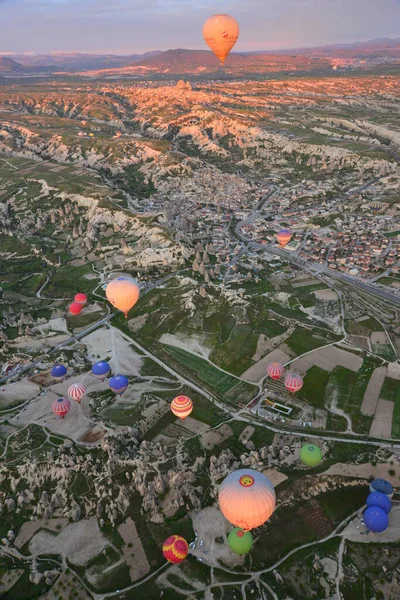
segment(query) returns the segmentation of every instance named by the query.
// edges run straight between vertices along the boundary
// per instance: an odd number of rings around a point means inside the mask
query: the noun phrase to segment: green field
[[[340,337],[325,331],[320,331],[317,329],[311,330],[300,327],[299,326],[285,342],[298,356],[312,350],[318,348],[336,340],[340,339]]]
[[[330,373],[316,366],[312,366],[307,372],[304,378],[304,384],[302,389],[297,393],[298,397],[305,400],[309,403],[318,408],[325,408],[326,397],[325,396],[326,387],[329,381]]]
[[[392,401],[396,401],[396,396],[400,387],[400,381],[386,377],[383,384],[382,389],[381,387],[380,397],[386,400]]]

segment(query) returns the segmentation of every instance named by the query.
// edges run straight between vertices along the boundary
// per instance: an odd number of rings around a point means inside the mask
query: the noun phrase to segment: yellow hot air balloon
[[[239,26],[236,20],[232,17],[226,14],[217,14],[207,19],[203,27],[203,33],[204,39],[208,46],[221,62],[222,66],[226,58],[238,40],[239,34]]]
[[[140,290],[138,283],[133,278],[122,276],[113,280],[107,285],[106,292],[106,297],[112,305],[123,312],[126,318],[129,311],[135,305],[139,298]]]

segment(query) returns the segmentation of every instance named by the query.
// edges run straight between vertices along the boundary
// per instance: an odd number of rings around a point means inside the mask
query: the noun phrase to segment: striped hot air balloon
[[[261,473],[252,469],[241,469],[232,473],[225,478],[220,487],[218,499],[221,512],[230,523],[247,531],[258,527],[267,521],[271,516],[275,508],[276,498],[273,484],[268,477]]]
[[[87,302],[87,298],[86,294],[82,293],[77,293],[74,298],[74,301],[78,304],[82,306],[85,306]]]
[[[110,389],[116,393],[116,394],[121,395],[125,392],[129,384],[129,380],[125,376],[121,375],[116,375],[110,378],[109,385]]]
[[[276,236],[277,240],[280,245],[283,246],[287,245],[290,241],[292,237],[292,233],[290,230],[286,229],[281,229]]]
[[[193,409],[193,401],[187,396],[182,395],[175,397],[171,403],[171,410],[173,414],[183,420],[190,415]]]
[[[373,202],[372,204],[371,202],[370,209],[374,212],[379,212],[382,208],[382,204],[378,202]]]
[[[92,374],[99,378],[103,382],[106,377],[110,372],[111,370],[110,364],[105,361],[100,361],[96,363],[95,363],[92,368]]]
[[[290,373],[285,377],[285,381],[284,383],[287,390],[293,393],[298,392],[303,386],[303,380],[301,376],[299,374],[295,373]]]
[[[75,383],[69,387],[68,392],[68,396],[72,399],[79,404],[80,404],[82,399],[86,392],[86,388],[83,384]]]
[[[61,418],[63,418],[67,415],[71,408],[71,403],[68,398],[57,398],[52,404],[52,410],[54,414]]]
[[[171,563],[177,564],[183,561],[187,557],[189,549],[187,541],[183,537],[176,535],[172,535],[166,539],[164,543],[162,548],[163,554],[166,560]]]
[[[67,369],[64,365],[60,364],[55,364],[51,370],[51,376],[58,381],[62,382],[64,379],[67,373]]]
[[[273,362],[267,365],[267,372],[268,376],[274,380],[277,380],[281,378],[284,372],[284,368],[280,363],[276,362]]]

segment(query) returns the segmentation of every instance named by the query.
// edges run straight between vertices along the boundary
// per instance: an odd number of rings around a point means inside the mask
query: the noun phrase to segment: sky
[[[172,0],[0,0],[0,53],[80,52],[126,54],[174,48],[206,48],[202,35],[202,26],[205,19],[214,13],[229,13],[237,19],[240,25],[240,37],[235,50],[244,51],[285,48],[308,47],[332,43],[344,43],[386,37],[400,37],[400,0]]]

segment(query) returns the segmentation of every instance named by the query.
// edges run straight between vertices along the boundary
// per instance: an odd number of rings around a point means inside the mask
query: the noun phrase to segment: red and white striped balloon
[[[53,411],[55,415],[60,416],[58,417],[63,418],[67,415],[71,408],[71,403],[69,399],[67,398],[60,398],[55,400],[52,404],[52,411]]]
[[[286,389],[293,393],[294,393],[300,390],[303,386],[303,380],[301,376],[299,374],[295,373],[289,373],[285,378],[285,385]]]
[[[82,398],[85,394],[86,393],[86,389],[84,385],[76,383],[74,383],[69,387],[68,392],[68,396],[79,404],[80,404]]]
[[[275,380],[279,379],[283,375],[284,371],[284,367],[279,363],[277,362],[273,362],[267,365],[267,373],[269,377]]]

